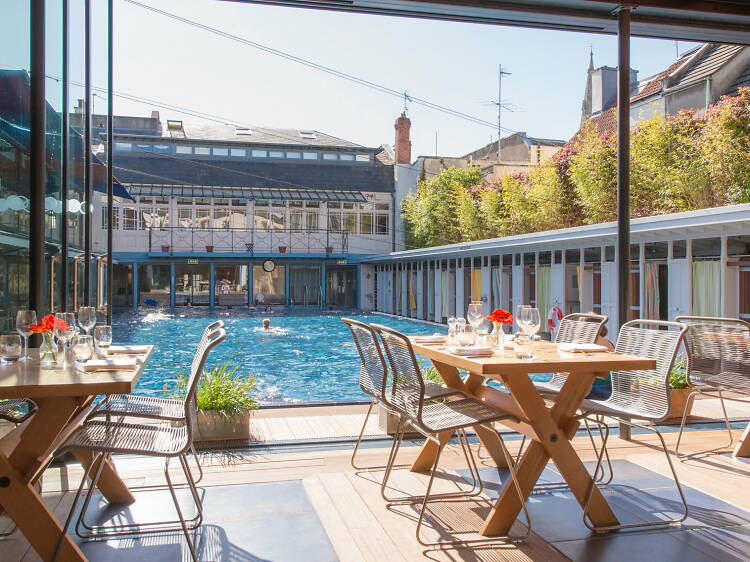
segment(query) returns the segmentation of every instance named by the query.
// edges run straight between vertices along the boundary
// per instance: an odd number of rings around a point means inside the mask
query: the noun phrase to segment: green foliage
[[[617,142],[611,131],[602,135],[595,124],[589,124],[549,161],[529,169],[527,173],[506,175],[500,179],[482,180],[480,169],[474,165],[466,169],[451,168],[425,181],[418,182],[417,191],[405,199],[402,210],[407,230],[407,243],[412,247],[424,247],[611,221],[616,220],[617,170]],[[631,214],[636,217],[671,213],[750,201],[750,88],[741,88],[738,96],[720,100],[699,120],[690,111],[667,117],[658,115],[642,122],[631,133]]]
[[[209,371],[204,371],[196,394],[197,409],[205,411],[210,410],[218,411],[229,417],[245,409],[253,410],[258,408],[254,374],[244,376],[237,374],[238,365],[230,369],[228,362]],[[176,396],[182,400],[186,396],[188,378],[179,369]]]
[[[669,389],[679,389],[688,388],[689,385],[687,381],[687,357],[681,356],[676,360],[670,373],[669,384]]]

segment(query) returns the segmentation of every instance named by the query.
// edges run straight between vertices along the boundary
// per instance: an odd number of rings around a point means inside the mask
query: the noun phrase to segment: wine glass
[[[473,329],[473,333],[476,333],[478,325],[484,317],[481,301],[473,301],[468,305],[467,318]]]
[[[56,313],[54,320],[54,336],[63,346],[63,350],[64,358],[66,355],[66,348],[67,344],[76,334],[76,321],[74,313],[62,312],[64,313]],[[67,363],[66,359],[63,363]]]
[[[13,334],[9,335],[0,335],[0,357],[5,362],[12,362],[17,360],[21,357],[22,349],[21,337],[18,335]]]
[[[525,316],[526,330],[529,336],[533,339],[539,330],[541,326],[541,322],[540,315],[538,308],[532,307],[528,307],[525,311]]]
[[[529,308],[529,305],[518,305],[515,318],[518,330],[521,333],[526,333],[526,315],[525,311]]]
[[[90,360],[94,350],[92,335],[78,335],[73,338],[72,351],[74,358],[81,368],[89,358]]]
[[[108,349],[112,342],[112,327],[108,325],[95,326],[93,335],[96,348],[101,355],[106,355]]]
[[[95,326],[97,318],[96,317],[96,308],[88,306],[79,307],[78,320],[80,326],[86,334]]]
[[[17,312],[16,321],[16,331],[23,337],[23,355],[20,360],[25,361],[31,360],[28,356],[28,337],[32,334],[31,329],[31,325],[37,322],[36,313],[32,310],[21,310]]]

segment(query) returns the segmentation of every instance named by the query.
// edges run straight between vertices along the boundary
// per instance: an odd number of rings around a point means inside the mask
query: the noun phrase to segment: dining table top
[[[432,360],[437,361],[487,377],[525,375],[536,373],[568,372],[573,373],[595,373],[601,377],[607,377],[610,371],[625,370],[645,370],[657,368],[655,360],[636,356],[617,353],[611,351],[591,352],[574,352],[561,350],[557,344],[543,340],[534,342],[533,347],[534,359],[517,359],[512,347],[496,348],[491,356],[475,357],[457,355],[449,351],[445,343],[418,343],[414,337],[410,337],[414,352]]]
[[[143,347],[143,353],[128,355],[117,355],[118,358],[136,358],[136,367],[131,369],[92,371],[84,372],[73,367],[47,366],[41,365],[39,359],[39,349],[29,348],[30,361],[0,362],[0,399],[21,398],[65,397],[120,394],[132,393],[154,349],[152,345]]]

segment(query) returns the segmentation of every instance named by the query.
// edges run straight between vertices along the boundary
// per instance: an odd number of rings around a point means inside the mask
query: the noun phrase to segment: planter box
[[[214,245],[207,245],[205,246],[206,252],[213,252],[214,247],[212,246]]]
[[[326,246],[326,254],[330,255],[331,254],[333,253],[333,247],[328,246],[327,248]]]
[[[693,390],[693,388],[684,388],[682,389],[671,389],[670,394],[671,406],[668,418],[670,420],[678,421],[682,418],[688,396]],[[694,401],[693,401],[688,412],[688,417],[690,414]]]
[[[399,417],[385,409],[382,405],[378,403],[377,407],[378,423],[378,427],[383,431],[389,435],[393,435],[396,433],[398,424]]]
[[[287,247],[285,246],[280,246],[278,247],[279,253],[286,253]]]
[[[250,414],[250,410],[244,410],[234,416],[226,417],[223,413],[211,410],[207,411],[198,410],[197,415],[197,421],[195,431],[195,440],[200,441],[243,440],[249,440],[250,436],[249,422]]]
[[[162,252],[169,252],[170,248],[170,246],[168,245],[162,245],[161,248]]]

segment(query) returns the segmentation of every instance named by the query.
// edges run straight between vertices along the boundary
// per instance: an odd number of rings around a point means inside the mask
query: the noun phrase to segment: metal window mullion
[[[84,7],[84,68],[85,76],[84,87],[85,91],[84,116],[84,206],[85,210],[84,235],[84,300],[85,306],[89,306],[91,301],[91,215],[90,211],[91,203],[91,93],[91,0],[85,0]]]

